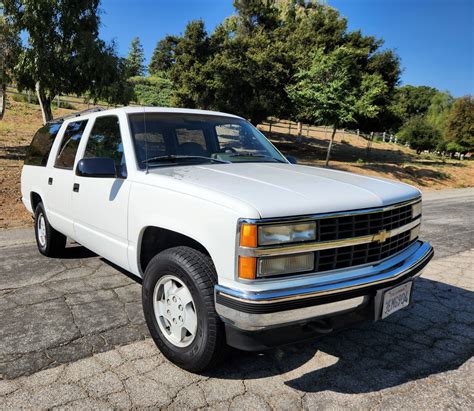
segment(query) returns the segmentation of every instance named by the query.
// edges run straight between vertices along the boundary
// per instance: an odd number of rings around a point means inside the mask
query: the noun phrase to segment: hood
[[[185,186],[193,185],[193,194],[201,192],[204,199],[214,192],[220,197],[225,196],[236,202],[244,203],[256,210],[262,218],[294,216],[369,208],[383,206],[409,200],[420,195],[420,191],[409,185],[385,179],[371,177],[322,168],[298,165],[273,163],[236,163],[232,164],[223,164],[158,168],[150,170],[150,175],[172,178],[175,182],[174,189],[186,191]]]

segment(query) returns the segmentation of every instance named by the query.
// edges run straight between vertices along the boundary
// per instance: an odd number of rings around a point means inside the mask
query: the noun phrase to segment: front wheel
[[[187,247],[176,247],[164,251],[155,256],[148,264],[143,281],[142,298],[144,313],[147,324],[154,341],[165,357],[180,367],[189,371],[198,372],[215,366],[225,354],[226,350],[224,325],[215,311],[214,300],[214,286],[216,282],[216,276],[215,269],[210,258],[206,255],[194,249]]]

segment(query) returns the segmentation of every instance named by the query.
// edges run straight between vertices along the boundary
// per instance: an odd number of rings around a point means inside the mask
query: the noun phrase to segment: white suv
[[[35,230],[39,251],[46,256],[60,255],[69,237],[143,280],[143,309],[150,333],[163,354],[179,366],[196,372],[212,366],[225,354],[227,345],[246,350],[259,350],[324,334],[361,320],[379,320],[411,303],[414,279],[433,256],[432,246],[418,239],[421,216],[421,198],[419,190],[405,184],[326,169],[292,164],[255,128],[242,118],[223,113],[194,110],[154,108],[122,108],[112,110],[81,113],[48,124],[39,130],[32,141],[22,174],[22,199],[27,209],[35,215]]]

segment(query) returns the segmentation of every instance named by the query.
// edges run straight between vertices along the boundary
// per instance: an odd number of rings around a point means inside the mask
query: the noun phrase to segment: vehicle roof
[[[227,113],[207,110],[179,108],[157,107],[127,106],[118,108],[106,109],[95,108],[76,113],[72,113],[60,118],[54,119],[49,123],[57,123],[70,120],[78,120],[81,118],[86,118],[92,116],[101,116],[109,114],[113,114],[124,113],[128,114],[139,113],[163,113],[186,114],[209,115],[237,118],[241,119],[242,117]]]

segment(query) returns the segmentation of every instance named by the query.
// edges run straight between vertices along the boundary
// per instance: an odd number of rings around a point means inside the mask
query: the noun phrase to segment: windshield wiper
[[[231,163],[228,161],[222,160],[210,157],[203,156],[185,155],[174,155],[170,154],[172,155],[165,155],[152,157],[141,161],[146,164],[151,162],[168,161],[172,162],[176,162],[182,159],[186,160],[189,159],[197,159],[204,160],[212,162],[221,163]]]
[[[244,157],[263,158],[270,159],[276,161],[274,162],[278,162],[285,163],[285,161],[266,155],[259,154],[250,152],[241,152],[239,153],[235,153],[229,156],[232,157]]]

